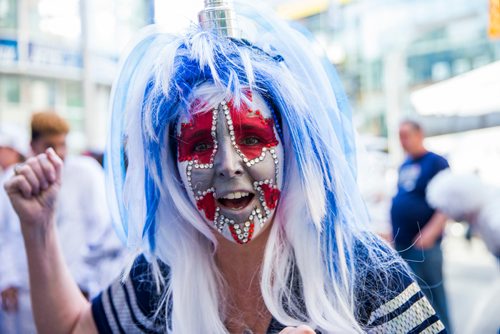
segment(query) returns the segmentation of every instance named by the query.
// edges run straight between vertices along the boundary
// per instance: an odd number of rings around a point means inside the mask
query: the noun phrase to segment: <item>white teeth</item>
[[[234,193],[230,193],[223,196],[220,198],[227,199],[239,199],[243,197],[249,196],[249,193],[247,192],[232,192]]]

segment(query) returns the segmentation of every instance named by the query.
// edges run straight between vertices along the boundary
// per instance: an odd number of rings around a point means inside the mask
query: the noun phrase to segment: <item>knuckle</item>
[[[45,162],[47,159],[47,155],[45,153],[41,153],[43,154],[39,154],[37,157],[37,160],[40,162]]]
[[[25,165],[30,165],[34,163],[36,163],[37,159],[37,157],[32,157],[28,158],[25,162]]]

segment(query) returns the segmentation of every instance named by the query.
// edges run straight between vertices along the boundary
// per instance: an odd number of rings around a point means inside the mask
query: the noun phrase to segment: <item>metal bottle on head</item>
[[[226,0],[204,0],[204,9],[199,12],[198,16],[199,22],[204,31],[211,31],[222,36],[233,37],[238,37],[239,33],[236,25],[234,12],[231,6],[230,1]]]

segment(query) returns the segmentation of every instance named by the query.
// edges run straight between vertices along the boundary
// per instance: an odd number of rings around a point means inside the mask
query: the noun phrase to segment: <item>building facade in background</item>
[[[11,122],[27,128],[31,113],[36,110],[53,108],[70,122],[72,129],[70,145],[75,152],[85,149],[103,149],[105,141],[108,116],[107,108],[111,85],[116,68],[119,53],[137,30],[153,20],[153,3],[149,0],[0,0],[0,122]]]
[[[474,70],[500,59],[500,40],[491,38],[491,23],[490,0],[272,0],[272,4],[282,16],[300,23],[313,32],[318,45],[341,72],[341,78],[353,104],[358,130],[388,139],[388,151],[397,150],[398,145],[395,131],[399,118],[418,114],[411,97],[415,91]],[[186,7],[185,12],[192,11],[194,15],[202,4],[202,0],[191,0],[169,9],[163,0],[0,0],[0,122],[9,121],[25,126],[33,109],[54,108],[70,121],[73,129],[70,141],[74,150],[104,147],[107,124],[107,103],[119,53],[139,28],[154,21],[154,6],[162,16],[179,11],[180,15],[169,16],[160,23],[178,26],[176,19],[183,15],[178,7]],[[432,132],[441,134],[459,131],[457,120],[445,118],[433,123]],[[500,125],[499,118],[471,119],[473,127]],[[500,112],[500,102],[497,110],[491,110],[487,113]],[[453,116],[453,109],[446,116]]]
[[[360,129],[376,135],[387,136],[392,119],[401,116],[411,116],[415,111],[410,101],[410,96],[413,91],[476,69],[500,59],[500,40],[491,39],[488,34],[489,16],[489,0],[470,1],[461,0],[331,0],[328,7],[322,11],[300,19],[306,26],[312,30],[326,51],[331,61],[335,63],[342,73],[341,77],[354,105]],[[447,133],[446,123],[436,132]],[[500,112],[500,103],[497,111]]]

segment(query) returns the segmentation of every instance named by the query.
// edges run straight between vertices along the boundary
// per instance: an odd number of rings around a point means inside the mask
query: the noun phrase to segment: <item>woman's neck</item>
[[[261,266],[264,256],[266,244],[270,233],[271,228],[270,224],[257,237],[250,242],[243,245],[232,242],[224,238],[222,235],[218,234],[216,236],[218,243],[215,258],[220,271],[226,279],[235,279],[238,281],[244,280],[258,272]]]
[[[220,235],[217,236],[218,242],[218,247],[216,253],[216,262],[223,277],[227,284],[224,292],[226,303],[226,325],[229,332],[235,332],[242,333],[246,329],[250,329],[255,333],[261,333],[266,332],[272,317],[263,300],[260,285],[260,277],[261,267],[264,256],[266,244],[270,234],[271,226],[269,226],[252,241],[244,245],[234,243],[225,239]]]

